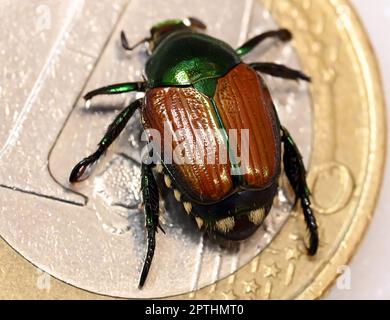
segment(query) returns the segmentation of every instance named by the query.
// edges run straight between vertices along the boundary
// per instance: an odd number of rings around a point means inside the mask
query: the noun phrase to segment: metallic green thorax
[[[146,65],[146,75],[148,79],[148,85],[153,88],[163,86],[180,86],[193,85],[200,81],[207,79],[215,79],[223,76],[228,73],[231,69],[241,62],[241,59],[234,49],[224,42],[206,35],[189,30],[180,30],[169,35],[156,47]],[[211,93],[213,85],[208,82],[198,85]]]

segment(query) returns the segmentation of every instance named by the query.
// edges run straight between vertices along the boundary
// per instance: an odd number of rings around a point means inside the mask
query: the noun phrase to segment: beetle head
[[[148,44],[148,49],[149,53],[152,53],[159,43],[166,37],[174,32],[184,30],[191,30],[196,31],[205,30],[206,26],[203,22],[198,19],[191,17],[180,20],[166,20],[154,25],[150,31],[150,36],[143,39],[131,47],[128,42],[124,32],[121,32],[121,40],[123,48],[129,51],[131,51],[141,44],[146,43]]]
[[[196,18],[191,17],[181,20],[166,20],[159,23],[153,26],[150,31],[149,46],[149,50],[152,52],[158,45],[163,39],[174,32],[184,30],[191,30],[196,31],[205,30],[206,26],[203,22]]]

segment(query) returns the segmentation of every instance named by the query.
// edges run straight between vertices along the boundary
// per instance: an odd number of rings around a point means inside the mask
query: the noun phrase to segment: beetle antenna
[[[130,46],[126,36],[124,32],[125,31],[121,31],[121,43],[123,48],[128,51],[132,51],[133,50],[140,45],[151,40],[149,37],[144,38],[131,47]]]

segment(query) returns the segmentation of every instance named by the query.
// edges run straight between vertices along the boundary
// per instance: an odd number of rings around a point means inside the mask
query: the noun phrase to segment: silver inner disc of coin
[[[142,130],[137,112],[121,136],[95,168],[89,180],[72,187],[67,181],[70,171],[77,162],[94,151],[106,128],[120,110],[139,95],[133,94],[95,98],[89,110],[85,108],[83,100],[79,98],[75,104],[72,98],[98,87],[119,82],[142,80],[144,65],[147,59],[146,48],[140,47],[130,54],[121,50],[119,38],[120,30],[125,31],[131,44],[146,36],[153,24],[165,19],[193,16],[203,20],[208,26],[207,33],[236,47],[252,36],[279,27],[259,1],[195,0],[150,1],[134,0],[112,8],[109,1],[102,1],[96,13],[83,1],[74,0],[59,12],[60,28],[50,32],[64,33],[63,41],[58,43],[57,50],[50,53],[31,50],[30,54],[39,61],[41,54],[49,70],[43,68],[30,87],[32,94],[26,93],[23,101],[17,103],[16,92],[6,92],[8,112],[0,126],[0,136],[5,145],[0,145],[0,197],[3,205],[0,217],[0,235],[26,258],[41,269],[70,284],[100,294],[130,298],[154,298],[178,295],[202,288],[230,275],[264,250],[283,226],[291,212],[292,196],[287,183],[283,180],[272,210],[262,227],[249,239],[229,248],[223,248],[209,240],[198,230],[195,223],[184,212],[179,203],[175,204],[170,198],[162,199],[161,206],[168,204],[168,210],[162,210],[162,223],[167,235],[158,232],[155,255],[145,287],[139,291],[138,284],[147,246],[140,192],[140,137]],[[283,125],[289,129],[300,149],[306,164],[309,163],[312,146],[312,109],[308,84],[263,76],[269,87]],[[269,40],[245,57],[246,62],[275,62],[302,69],[292,44]],[[110,31],[102,29],[112,10],[118,10]],[[102,44],[98,53],[86,46],[95,36]],[[14,52],[15,56],[30,61],[23,53]],[[88,77],[78,76],[88,71]],[[88,65],[88,70],[83,69],[83,64]],[[21,63],[28,70],[29,66]],[[25,10],[36,10],[32,7]]]

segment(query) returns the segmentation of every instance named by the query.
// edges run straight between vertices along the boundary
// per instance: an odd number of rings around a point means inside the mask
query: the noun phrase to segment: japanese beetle
[[[136,110],[140,108],[143,128],[157,130],[164,138],[164,123],[171,131],[182,130],[186,142],[179,152],[192,153],[192,145],[199,136],[198,129],[204,132],[219,132],[220,136],[213,136],[213,145],[205,143],[206,155],[218,156],[219,149],[229,149],[229,160],[224,163],[206,163],[203,156],[195,155],[197,163],[181,164],[167,162],[164,151],[157,154],[161,162],[143,161],[141,182],[148,242],[147,253],[139,284],[140,288],[144,285],[155,251],[155,235],[159,226],[159,186],[155,176],[159,172],[163,174],[166,185],[172,189],[177,200],[182,202],[187,213],[192,215],[200,228],[231,240],[242,240],[251,236],[262,223],[269,212],[277,190],[282,160],[285,173],[296,195],[296,202],[300,201],[307,226],[310,232],[309,254],[314,256],[318,247],[318,230],[316,220],[310,207],[310,193],[306,181],[306,173],[299,150],[287,130],[280,123],[268,89],[259,72],[286,79],[310,81],[309,77],[299,71],[275,63],[259,63],[245,64],[240,58],[266,39],[275,38],[281,41],[291,40],[291,33],[285,29],[263,33],[251,39],[236,50],[224,42],[202,33],[206,26],[195,17],[182,20],[168,20],[153,26],[149,36],[138,43],[148,44],[150,56],[145,67],[146,81],[116,84],[89,92],[84,97],[87,104],[95,96],[103,94],[116,94],[128,92],[145,92],[145,97],[134,101],[117,116],[98,145],[97,151],[74,166],[69,179],[71,183],[82,181],[88,168],[99,159],[124,128]],[[248,131],[250,145],[238,144],[238,149],[247,149],[249,156],[245,171],[239,168],[241,174],[237,174],[237,164],[232,158],[230,137],[226,133],[231,129]],[[130,47],[122,30],[121,39],[123,49],[132,51],[135,47]],[[179,141],[170,141],[167,145],[176,150]],[[147,152],[148,160],[156,155]]]

